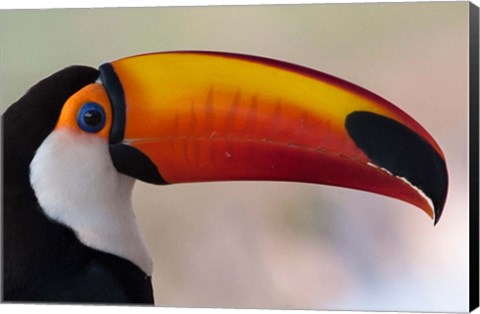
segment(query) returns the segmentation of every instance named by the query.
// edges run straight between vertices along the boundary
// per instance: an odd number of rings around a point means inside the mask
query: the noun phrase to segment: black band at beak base
[[[148,157],[135,148],[124,144],[111,144],[109,148],[112,161],[115,167],[119,172],[148,183],[155,184],[168,184],[159,173],[156,167]]]
[[[112,125],[110,133],[110,144],[116,144],[122,142],[124,138],[126,119],[126,107],[124,90],[120,81],[113,67],[110,63],[106,63],[100,66],[100,77],[107,93],[112,106]]]

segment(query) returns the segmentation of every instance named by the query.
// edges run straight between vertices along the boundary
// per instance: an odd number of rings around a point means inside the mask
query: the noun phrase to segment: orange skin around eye
[[[102,84],[90,84],[80,90],[69,98],[66,102],[62,110],[55,129],[67,128],[76,132],[87,133],[78,126],[77,117],[79,111],[84,104],[90,102],[94,102],[102,106],[105,112],[106,118],[105,126],[98,133],[88,133],[94,135],[101,137],[108,141],[112,120],[112,114],[111,105],[107,94]]]

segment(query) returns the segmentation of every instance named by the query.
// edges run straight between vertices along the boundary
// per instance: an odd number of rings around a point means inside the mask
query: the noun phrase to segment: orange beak
[[[334,77],[303,67],[259,57],[211,52],[171,52],[136,56],[118,60],[101,66],[101,78],[112,104],[113,120],[110,135],[112,160],[119,171],[151,183],[171,183],[234,180],[275,180],[325,184],[369,191],[403,200],[419,207],[437,222],[441,214],[447,196],[448,178],[444,155],[436,142],[421,126],[405,113],[384,99],[364,89]]]

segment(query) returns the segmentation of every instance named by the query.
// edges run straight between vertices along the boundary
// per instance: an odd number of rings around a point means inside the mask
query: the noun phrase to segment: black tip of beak
[[[406,179],[409,183],[423,192],[433,203],[434,211],[434,224],[437,224],[441,216],[446,200],[448,185],[448,175],[445,161],[439,154],[426,140],[410,129],[395,120],[374,113],[361,111],[350,113],[346,119],[345,126],[350,136],[358,147],[378,166],[384,168],[396,176]]]

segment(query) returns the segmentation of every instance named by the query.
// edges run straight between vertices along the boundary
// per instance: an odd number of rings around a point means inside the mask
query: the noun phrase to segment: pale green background
[[[385,97],[410,114],[426,128],[440,144],[447,158],[451,183],[444,215],[437,227],[421,211],[406,203],[367,193],[323,186],[279,183],[217,183],[160,187],[137,184],[134,197],[137,216],[153,254],[155,264],[154,285],[157,304],[168,306],[367,310],[466,311],[468,303],[468,146],[467,142],[468,86],[468,2],[450,3],[359,4],[133,9],[35,10],[1,12],[1,91],[2,111],[18,98],[36,81],[70,64],[99,65],[103,62],[138,53],[169,50],[215,50],[254,54],[301,64],[347,79]]]

